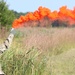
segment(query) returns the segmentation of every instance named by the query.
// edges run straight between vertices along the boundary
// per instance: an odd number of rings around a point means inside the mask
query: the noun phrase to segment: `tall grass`
[[[1,57],[2,68],[6,75],[74,75],[75,73],[74,68],[75,70],[75,59],[74,61],[75,53],[74,55],[75,49],[75,36],[74,31],[75,33],[75,28],[24,28],[24,29],[22,28],[21,30],[20,28],[15,36],[14,40],[10,49],[4,53]]]

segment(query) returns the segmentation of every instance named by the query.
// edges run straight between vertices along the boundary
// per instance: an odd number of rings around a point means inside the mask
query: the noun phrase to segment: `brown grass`
[[[20,27],[19,32],[20,30],[23,34],[24,38],[22,38],[22,40],[23,46],[24,46],[28,49],[33,48],[31,47],[35,47],[40,50],[43,51],[52,50],[50,51],[55,50],[59,48],[59,52],[63,47],[63,46],[67,48],[67,46],[72,45],[73,48],[75,44],[74,45],[75,39],[75,35],[74,31],[75,33],[75,28],[31,28],[27,27],[29,28],[23,28],[21,29]]]
[[[75,28],[22,28],[17,31],[20,31],[19,34],[16,34],[14,40],[14,41],[10,49],[2,55],[3,68],[5,73],[7,74],[5,75],[34,75],[32,74],[37,75],[51,75],[49,74],[54,75],[74,75],[75,73],[74,69],[75,67],[75,53],[74,55],[75,51]],[[14,64],[14,68],[13,66]],[[10,61],[7,61],[8,60]]]

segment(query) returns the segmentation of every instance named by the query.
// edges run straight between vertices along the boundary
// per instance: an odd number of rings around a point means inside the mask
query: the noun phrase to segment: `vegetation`
[[[0,62],[2,63],[2,68],[6,75],[74,75],[75,73],[74,69],[75,69],[75,37],[74,31],[75,33],[75,28],[63,28],[68,26],[68,22],[67,21],[63,21],[59,20],[52,21],[46,17],[45,17],[39,21],[31,21],[33,20],[28,21],[25,23],[23,23],[25,27],[26,26],[34,26],[34,28],[23,28],[18,30],[16,34],[12,45],[10,49],[3,54],[0,58]],[[15,11],[13,10],[9,10],[8,6],[4,0],[0,0],[0,29],[2,29],[4,27],[8,29],[11,27],[13,20],[20,17],[20,15],[25,15],[29,12],[24,13]],[[9,33],[5,31],[5,29],[1,32],[0,30],[0,38],[3,40],[0,40],[0,42],[4,41],[4,40],[8,34]],[[56,28],[50,28],[52,27],[54,27]],[[57,28],[55,27],[59,27],[60,28]],[[41,27],[41,28],[38,27],[42,26]],[[49,28],[46,28],[47,26]],[[9,15],[10,13],[10,17]],[[73,26],[75,26],[74,24]],[[43,28],[44,26],[45,28]],[[62,26],[62,29],[61,27]]]
[[[20,29],[19,29],[15,37],[12,45],[10,49],[4,53],[1,57],[2,66],[3,70],[4,71],[6,75],[59,75],[57,74],[62,75],[74,75],[75,73],[74,69],[75,67],[75,59],[74,61],[75,57],[75,36],[74,31],[75,33],[75,28],[28,28],[22,29],[24,28]]]
[[[19,12],[12,10],[12,11],[15,15],[16,18],[18,18],[22,15],[25,15],[29,12],[23,13],[24,12]]]
[[[0,29],[2,29],[2,27],[9,28],[11,27],[12,23],[15,19],[20,17],[21,15],[25,15],[26,13],[19,12],[21,13],[19,13],[13,10],[9,10],[7,3],[3,0],[0,0]],[[10,15],[10,16],[9,17],[9,15]]]
[[[4,3],[4,0],[0,0],[0,23],[1,29],[4,25],[4,27],[9,26],[10,26],[13,21],[15,18],[14,13],[12,13],[12,11],[8,9],[8,6],[5,1]],[[9,15],[10,15],[10,16],[9,17]]]

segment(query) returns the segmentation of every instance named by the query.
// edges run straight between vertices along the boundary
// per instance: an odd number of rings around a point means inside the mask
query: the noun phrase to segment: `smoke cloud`
[[[53,12],[49,9],[45,7],[39,6],[41,7],[37,8],[39,9],[33,12],[30,12],[24,16],[19,16],[21,17],[15,20],[14,21],[12,25],[13,28],[18,28],[23,26],[27,27],[25,26],[47,26],[52,24],[56,24],[56,22],[59,26],[59,22],[61,24],[60,22],[64,22],[67,23],[67,26],[73,26],[75,23],[75,8],[72,10],[67,8],[67,6],[63,6],[59,8],[59,11],[53,11]]]

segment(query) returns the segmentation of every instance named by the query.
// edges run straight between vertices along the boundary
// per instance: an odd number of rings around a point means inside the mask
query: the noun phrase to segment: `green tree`
[[[14,13],[10,10],[9,11],[8,6],[4,0],[0,0],[0,28],[4,27],[11,26],[12,23],[15,18],[15,17]]]

